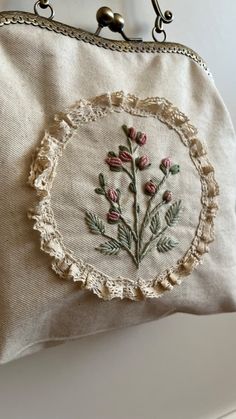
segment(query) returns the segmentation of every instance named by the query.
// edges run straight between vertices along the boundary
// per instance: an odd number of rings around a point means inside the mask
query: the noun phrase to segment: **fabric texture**
[[[204,314],[236,311],[236,254],[235,249],[236,215],[235,159],[236,155],[235,135],[229,115],[212,79],[201,66],[186,56],[168,53],[164,54],[113,51],[37,27],[16,24],[0,27],[0,113],[1,117],[0,150],[2,189],[0,205],[1,216],[0,347],[2,363],[62,341],[107,330],[146,322],[177,312]],[[37,202],[36,193],[28,183],[32,158],[40,145],[45,132],[53,123],[55,114],[63,113],[81,99],[85,100],[120,90],[143,99],[154,97],[165,98],[184,113],[198,131],[198,137],[206,150],[209,160],[213,167],[220,194],[217,198],[219,208],[215,223],[215,240],[210,245],[209,253],[204,255],[202,264],[179,286],[159,298],[132,301],[126,298],[104,301],[87,289],[80,289],[79,283],[61,278],[52,270],[50,256],[40,250],[40,234],[33,230],[33,221],[28,219],[28,212]],[[175,263],[191,242],[201,204],[200,178],[194,170],[184,147],[176,134],[155,119],[130,115],[123,120],[123,113],[114,113],[107,118],[83,125],[81,132],[75,133],[60,159],[52,191],[52,205],[59,228],[69,248],[75,252],[78,248],[78,239],[81,231],[81,254],[84,258],[89,253],[88,261],[111,276],[114,270],[119,272],[117,276],[124,275],[124,265],[128,265],[127,276],[135,281],[135,269],[126,256],[123,261],[99,254],[94,249],[97,244],[84,222],[84,209],[92,209],[93,204],[103,215],[106,210],[94,190],[97,186],[98,175],[105,165],[104,152],[108,152],[111,141],[105,133],[111,131],[116,148],[125,138],[118,132],[122,124],[135,125],[149,135],[151,155],[156,162],[169,155],[180,164],[182,171],[174,179],[173,192],[183,200],[188,215],[176,229],[177,239],[183,241],[175,256],[171,252],[164,257],[163,265]],[[154,258],[146,259],[142,274],[144,280],[150,277],[145,273],[148,268],[152,277],[156,271]],[[155,158],[155,144],[151,141],[157,135],[160,146],[160,154]],[[83,177],[79,178],[79,168],[84,160]],[[80,147],[79,142],[81,137],[88,148]],[[99,147],[99,142],[103,136],[106,143]],[[107,175],[114,177],[107,166]],[[145,181],[150,180],[146,170]],[[78,161],[78,174],[75,168]],[[163,146],[162,138],[166,139]]]

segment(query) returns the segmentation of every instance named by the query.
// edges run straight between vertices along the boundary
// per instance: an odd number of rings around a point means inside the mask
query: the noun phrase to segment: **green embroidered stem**
[[[134,154],[138,147],[136,147],[134,151],[132,145],[130,138],[128,136],[127,138],[128,142],[131,155],[132,155],[131,168],[132,172],[133,184],[134,204],[134,230],[136,235],[135,246],[135,253],[138,266],[139,266],[140,256],[140,248],[139,227],[139,206],[138,199],[137,182],[136,171],[135,158]]]
[[[164,175],[161,181],[158,186],[157,192],[159,192],[159,191],[164,184],[167,179],[169,175],[169,173],[168,173]]]
[[[132,174],[128,171],[130,170],[128,170],[124,167],[122,168],[124,172],[128,174],[128,175],[132,181],[133,183],[134,180]]]
[[[151,211],[150,211],[152,203],[154,200],[157,194],[158,193],[168,177],[168,174],[165,174],[163,178],[159,184],[155,194],[150,198],[148,204],[142,223],[140,230],[139,241],[140,239],[140,247],[141,249],[145,228],[149,223],[152,217],[157,210],[158,208],[162,206],[163,202],[159,204]]]
[[[152,235],[151,237],[144,247],[144,248],[141,254],[140,261],[147,255],[147,253],[151,251],[154,246],[156,241],[159,237],[163,235],[163,233],[167,230],[168,226],[166,226],[156,235]]]
[[[141,225],[139,238],[140,242],[140,248],[142,245],[143,237],[145,228],[148,223],[150,218],[149,217],[150,209],[153,201],[155,197],[155,195],[153,195],[149,200],[145,215],[144,216],[143,220]]]

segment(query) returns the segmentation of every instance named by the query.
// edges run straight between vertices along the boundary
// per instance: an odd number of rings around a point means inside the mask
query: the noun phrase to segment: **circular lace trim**
[[[209,245],[214,239],[214,220],[218,207],[216,198],[219,193],[219,188],[215,178],[214,169],[208,160],[206,151],[197,136],[197,129],[191,125],[188,118],[166,99],[157,97],[141,100],[130,94],[126,95],[122,92],[109,93],[87,100],[81,100],[64,113],[57,114],[54,119],[54,123],[45,134],[40,146],[36,151],[34,155],[28,182],[37,192],[38,201],[35,207],[29,211],[28,216],[34,220],[34,229],[40,233],[41,249],[52,257],[52,268],[61,278],[72,280],[80,283],[82,287],[92,291],[101,298],[108,300],[115,298],[128,298],[132,300],[140,300],[144,298],[153,298],[161,296],[167,290],[172,290],[173,286],[181,284],[183,278],[191,274],[199,264],[204,254],[209,251]],[[140,279],[136,281],[125,278],[112,278],[99,271],[94,267],[77,258],[72,251],[66,248],[61,234],[58,229],[51,205],[51,192],[59,158],[75,130],[85,123],[96,120],[107,115],[112,112],[123,112],[145,117],[150,116],[157,118],[178,133],[183,143],[189,150],[190,157],[200,176],[202,193],[201,197],[202,207],[199,218],[199,224],[190,247],[178,263],[153,279],[147,280]]]
[[[10,12],[0,12],[0,26],[19,23],[24,23],[29,25],[37,26],[43,29],[45,28],[56,33],[71,37],[96,46],[120,52],[159,53],[173,53],[186,56],[197,63],[199,65],[206,71],[209,76],[212,76],[204,60],[193,50],[183,45],[176,43],[171,43],[167,42],[163,43],[155,42],[145,42],[119,41],[107,39],[101,37],[80,29],[71,27],[60,22],[54,21],[31,13],[25,12],[12,11]]]

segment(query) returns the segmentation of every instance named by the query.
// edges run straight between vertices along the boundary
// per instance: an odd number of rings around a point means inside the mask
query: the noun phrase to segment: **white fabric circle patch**
[[[197,137],[197,129],[189,123],[188,118],[168,101],[158,97],[141,100],[132,95],[117,92],[78,102],[64,113],[56,115],[53,126],[46,133],[34,156],[28,183],[37,191],[38,202],[29,212],[29,217],[34,220],[34,229],[40,232],[41,249],[52,257],[52,268],[61,278],[74,280],[103,299],[126,298],[137,300],[161,296],[166,290],[170,290],[197,267],[205,253],[209,251],[209,245],[214,239],[214,219],[218,208],[216,200],[219,190],[214,175],[214,169],[208,160],[205,148]],[[64,152],[68,159],[63,163]]]

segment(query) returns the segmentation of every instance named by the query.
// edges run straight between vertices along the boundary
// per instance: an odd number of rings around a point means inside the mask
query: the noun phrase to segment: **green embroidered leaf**
[[[108,157],[117,157],[117,154],[115,152],[111,151],[108,152]]]
[[[112,240],[110,241],[100,245],[96,250],[100,251],[102,254],[107,255],[116,255],[118,254],[120,250],[120,246],[119,243],[114,240]]]
[[[157,243],[156,247],[158,252],[163,253],[167,252],[175,248],[179,243],[179,242],[172,238],[164,236],[165,237],[161,237]]]
[[[159,212],[156,213],[158,214],[155,214],[152,218],[150,226],[150,231],[151,229],[152,234],[156,235],[160,229],[161,228],[161,224]]]
[[[161,171],[166,175],[168,170],[167,169],[162,163],[160,166]]]
[[[121,243],[123,245],[129,248],[130,250],[132,243],[132,235],[130,230],[127,226],[120,224],[119,223],[118,230],[118,239]]]
[[[120,189],[117,188],[116,190],[118,197],[118,201],[120,199],[121,193]]]
[[[96,188],[95,190],[95,194],[96,193],[100,195],[105,195],[105,194],[104,190],[100,188]]]
[[[130,152],[129,148],[125,146],[121,146],[123,145],[119,146],[119,150],[123,152],[123,151]]]
[[[121,213],[120,212],[116,206],[115,203],[111,202],[110,203],[110,207],[109,212],[113,212],[113,211],[117,212]]]
[[[175,225],[179,222],[181,207],[181,200],[179,200],[172,204],[170,208],[167,211],[165,215],[165,219],[167,224],[169,227],[173,227]]]
[[[85,220],[90,230],[93,234],[97,234],[97,235],[106,233],[105,232],[105,226],[102,220],[96,215],[88,211],[87,210]]]
[[[136,192],[136,187],[132,181],[129,186],[130,191],[134,193]]]
[[[99,175],[99,181],[101,188],[104,188],[106,185],[106,181],[105,177],[101,172]]]
[[[128,130],[129,132],[127,125],[124,124],[122,127],[123,130],[126,135],[128,135]]]
[[[110,170],[114,172],[121,172],[123,170],[122,166],[110,166]]]

